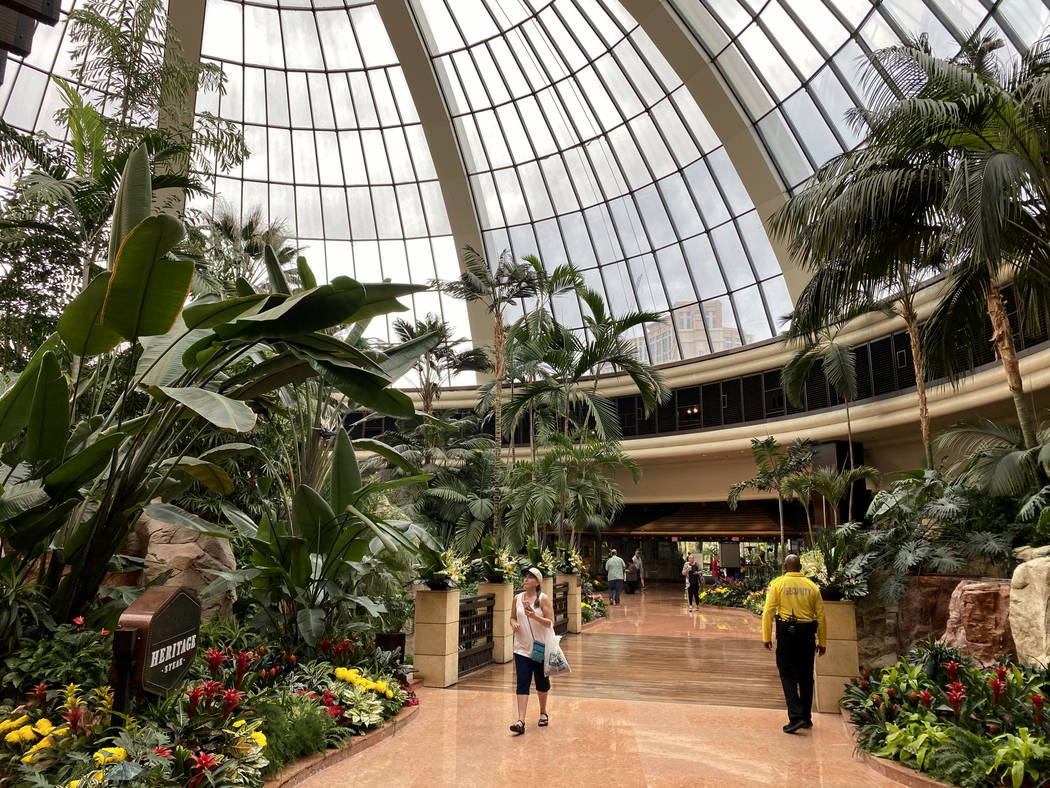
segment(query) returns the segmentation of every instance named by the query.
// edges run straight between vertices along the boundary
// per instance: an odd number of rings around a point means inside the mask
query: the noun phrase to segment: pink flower
[[[189,698],[189,716],[192,717],[196,714],[197,709],[201,699],[204,694],[204,689],[201,687],[195,687],[186,692]]]
[[[205,656],[209,669],[210,674],[214,677],[218,669],[225,660],[225,656],[221,651],[211,648],[206,652]]]
[[[173,756],[172,752],[168,748],[161,745],[158,745],[152,749],[152,752],[157,755],[166,758],[172,758]]]
[[[84,620],[83,616],[78,616],[73,619],[73,623],[78,626],[78,631],[83,630]]]
[[[224,719],[228,718],[233,711],[243,698],[245,693],[235,689],[227,689],[223,694],[224,707],[223,716]]]
[[[106,629],[102,629],[99,634],[103,637],[110,635],[110,631]]]
[[[920,700],[926,708],[930,707],[934,698],[934,697],[928,690],[923,690],[917,694]]]

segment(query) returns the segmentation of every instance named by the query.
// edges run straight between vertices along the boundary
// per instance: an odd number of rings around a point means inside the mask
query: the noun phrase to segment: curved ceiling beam
[[[479,220],[476,215],[467,175],[441,88],[407,0],[376,0],[376,4],[413,99],[431,154],[443,197],[454,241],[458,252],[468,245],[483,252]],[[474,346],[493,343],[493,319],[480,303],[468,302],[466,306]]]
[[[631,14],[681,79],[723,144],[765,227],[769,233],[768,218],[786,201],[786,190],[755,130],[722,78],[677,17],[662,0],[619,0],[624,8]],[[800,268],[784,243],[770,235],[770,242],[780,264],[790,296],[794,302],[809,278],[809,274]]]

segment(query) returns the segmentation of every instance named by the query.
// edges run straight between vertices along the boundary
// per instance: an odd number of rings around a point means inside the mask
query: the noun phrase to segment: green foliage
[[[261,729],[268,739],[265,754],[268,763],[263,776],[272,776],[286,765],[313,753],[322,751],[343,741],[345,736],[344,729],[339,727],[322,705],[307,695],[284,690],[279,692],[276,699],[260,703],[257,708],[261,722]]]
[[[24,638],[17,648],[4,659],[5,672],[2,683],[21,692],[27,691],[38,682],[44,681],[51,685],[63,685],[74,683],[88,690],[108,686],[113,651],[112,636],[76,623],[58,625],[44,638]]]
[[[949,740],[952,734],[950,725],[932,723],[929,714],[913,713],[908,715],[903,715],[899,723],[886,723],[886,733],[883,747],[873,754],[879,757],[895,759],[912,766],[921,771],[926,767],[932,754]]]

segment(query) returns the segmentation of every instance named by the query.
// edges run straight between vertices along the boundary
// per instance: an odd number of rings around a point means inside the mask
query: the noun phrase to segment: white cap
[[[538,582],[542,582],[543,576],[540,570],[536,567],[532,567],[527,570],[527,574],[532,574],[537,580]]]

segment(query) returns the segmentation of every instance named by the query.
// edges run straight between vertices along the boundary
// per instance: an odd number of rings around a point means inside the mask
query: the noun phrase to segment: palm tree
[[[869,74],[874,88],[868,109],[854,111],[853,120],[868,131],[861,150],[825,167],[826,183],[811,194],[808,217],[803,202],[782,219],[784,229],[812,227],[814,264],[847,259],[857,251],[858,267],[883,260],[905,266],[910,255],[918,271],[944,263],[947,271],[939,303],[926,326],[922,376],[929,369],[956,378],[973,365],[986,314],[992,325],[995,350],[1004,370],[1026,447],[1037,441],[1032,407],[1025,399],[1012,332],[1000,285],[1006,280],[1014,281],[1020,320],[1038,323],[1050,289],[1050,253],[1044,232],[1050,221],[1050,136],[1045,132],[1050,125],[1050,41],[1043,39],[1022,55],[1019,63],[1007,72],[994,57],[1002,42],[990,34],[974,34],[957,57],[945,59],[932,56],[926,37],[873,53]],[[846,280],[899,290],[902,277],[872,275]],[[824,293],[813,304],[833,303],[834,271],[819,284]],[[902,302],[898,307],[916,347],[914,311]],[[829,240],[841,230],[840,244]]]
[[[1002,496],[1021,501],[1021,510],[1035,506],[1040,510],[1047,504],[1040,500],[1050,492],[1050,424],[1042,424],[1038,426],[1035,445],[1028,447],[1018,426],[985,418],[976,419],[955,425],[936,439],[935,446],[939,452],[944,451],[954,458],[948,468],[960,483],[971,485],[993,496]]]
[[[502,449],[502,387],[506,372],[505,355],[507,338],[504,316],[507,309],[537,292],[537,285],[531,265],[514,261],[510,251],[504,250],[500,255],[493,270],[482,254],[469,246],[464,249],[461,274],[458,280],[432,283],[440,290],[464,301],[481,303],[493,317],[494,328],[493,359],[494,390],[493,394],[494,428],[496,447],[495,477],[493,483],[495,494],[494,529],[498,531],[500,519],[499,483]]]
[[[433,413],[435,401],[440,398],[445,379],[451,384],[452,376],[465,371],[491,371],[492,364],[483,348],[469,348],[458,352],[455,348],[469,342],[466,338],[453,338],[452,325],[429,312],[422,320],[416,320],[411,323],[402,319],[394,320],[393,327],[394,335],[402,342],[408,342],[429,335],[439,337],[438,344],[429,352],[421,354],[413,367],[419,379],[419,388],[423,412],[429,415]]]
[[[728,503],[731,510],[736,510],[741,494],[749,488],[764,492],[775,492],[777,496],[780,533],[780,558],[783,559],[785,548],[785,535],[783,505],[788,493],[787,482],[794,476],[806,473],[810,466],[814,455],[815,441],[798,438],[785,449],[774,437],[770,436],[765,439],[753,438],[751,442],[752,455],[758,471],[756,475],[750,479],[733,484],[730,489]]]
[[[509,468],[506,481],[508,510],[507,519],[508,534],[517,545],[530,531],[536,542],[541,542],[546,524],[555,521],[559,540],[563,540],[565,527],[569,528],[571,545],[575,545],[579,534],[587,531],[600,532],[623,507],[623,494],[613,475],[618,468],[629,469],[636,483],[639,477],[638,464],[623,452],[618,443],[604,440],[589,433],[580,436],[555,434],[537,462],[518,462]],[[556,517],[555,510],[561,508]]]
[[[835,468],[825,467],[819,468],[811,472],[808,476],[810,492],[819,494],[830,507],[834,526],[839,526],[839,504],[849,494],[847,513],[847,521],[853,521],[853,491],[856,484],[862,481],[870,481],[877,485],[881,477],[878,469],[862,465],[842,472]],[[825,515],[824,521],[827,528],[827,516]]]

